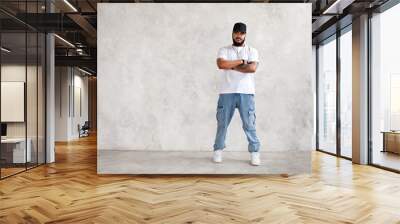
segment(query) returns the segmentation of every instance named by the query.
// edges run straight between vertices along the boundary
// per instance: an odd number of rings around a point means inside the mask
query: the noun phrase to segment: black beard
[[[233,45],[236,46],[242,46],[244,44],[245,40],[244,38],[242,42],[238,42],[234,40],[236,39],[232,39],[233,41]]]

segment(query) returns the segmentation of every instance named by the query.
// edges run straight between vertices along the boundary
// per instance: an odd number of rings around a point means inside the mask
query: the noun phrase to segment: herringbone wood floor
[[[131,176],[127,175],[109,176],[100,176],[96,174],[96,140],[94,136],[73,142],[56,144],[56,163],[40,167],[4,180],[0,181],[0,223],[214,223],[357,223],[400,223],[400,175],[368,166],[353,165],[350,161],[341,159],[318,152],[313,152],[313,174],[286,176],[250,176],[244,175],[226,176]]]

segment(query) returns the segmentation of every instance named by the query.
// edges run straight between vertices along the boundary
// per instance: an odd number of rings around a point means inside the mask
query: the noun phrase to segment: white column
[[[368,27],[368,15],[362,15],[359,17],[354,19],[352,26],[353,31],[352,38],[352,61],[353,65],[352,67],[353,71],[352,84],[352,93],[353,97],[352,102],[352,162],[359,164],[368,164],[368,81]]]
[[[46,103],[46,163],[50,163],[55,162],[55,146],[54,142],[55,126],[55,47],[54,34],[50,33],[46,35],[46,64],[47,62],[46,69]],[[54,11],[54,6],[48,0],[46,5],[48,13]]]

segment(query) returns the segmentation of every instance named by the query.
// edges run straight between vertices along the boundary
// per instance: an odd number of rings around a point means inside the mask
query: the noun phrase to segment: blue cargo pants
[[[248,152],[258,152],[260,147],[260,143],[258,138],[256,134],[256,127],[255,123],[256,119],[255,110],[254,94],[230,93],[226,94],[219,94],[219,99],[218,99],[216,119],[217,119],[217,131],[214,146],[213,145],[214,150],[221,150],[225,148],[225,140],[228,127],[234,114],[235,108],[238,108],[242,122],[242,126],[245,133],[247,137],[248,143]]]

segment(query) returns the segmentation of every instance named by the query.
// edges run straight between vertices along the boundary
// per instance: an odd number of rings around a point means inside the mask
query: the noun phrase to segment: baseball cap
[[[246,33],[246,24],[239,22],[237,23],[235,23],[233,28],[233,32],[241,32]]]

